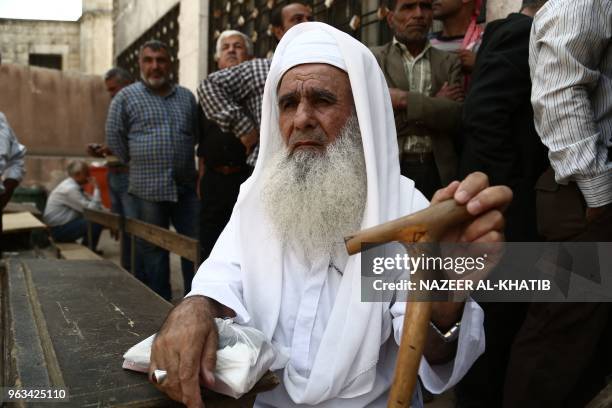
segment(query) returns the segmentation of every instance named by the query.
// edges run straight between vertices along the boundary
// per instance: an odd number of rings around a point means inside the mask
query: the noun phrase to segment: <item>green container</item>
[[[17,187],[13,193],[11,200],[12,202],[21,203],[33,203],[41,213],[43,212],[46,204],[47,196],[45,189],[38,187]]]

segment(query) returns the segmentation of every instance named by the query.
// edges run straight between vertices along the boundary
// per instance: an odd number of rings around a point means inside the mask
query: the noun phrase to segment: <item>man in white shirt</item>
[[[273,367],[282,385],[257,397],[256,407],[316,406],[321,407],[383,407],[386,403],[403,322],[405,303],[361,302],[361,255],[347,256],[342,236],[358,229],[370,227],[426,207],[428,202],[409,179],[400,176],[398,152],[391,101],[385,79],[372,53],[354,38],[323,23],[302,23],[287,31],[274,55],[263,98],[260,154],[253,174],[243,185],[231,218],[208,259],[201,265],[188,297],[172,311],[154,341],[149,374],[158,369],[167,370],[167,377],[156,385],[170,397],[192,407],[203,407],[199,384],[213,384],[217,341],[213,320],[215,316],[233,317],[237,323],[255,327],[264,333],[277,351]],[[422,381],[434,392],[440,392],[457,382],[484,349],[481,308],[473,302],[461,303],[436,303],[431,322],[444,332],[462,322],[457,340],[447,344],[433,334],[419,371]],[[434,201],[454,198],[477,218],[452,236],[469,241],[500,241],[503,218],[499,210],[511,200],[511,191],[504,187],[489,187],[484,174],[473,174],[462,183],[455,182],[436,194]],[[421,406],[420,395],[413,396],[413,407]]]
[[[0,112],[0,236],[2,233],[2,219],[1,214],[4,208],[10,200],[14,191],[22,179],[25,173],[25,160],[26,148],[18,142],[16,137],[4,114]]]
[[[58,242],[72,242],[82,238],[82,245],[88,246],[87,223],[83,216],[84,208],[97,209],[102,209],[100,191],[94,179],[90,174],[88,164],[80,159],[69,163],[67,170],[69,177],[62,181],[51,193],[47,202],[43,217],[46,224],[51,227],[51,237]],[[92,225],[92,248],[96,248],[102,228],[97,224]],[[94,191],[92,197],[83,191],[83,187],[87,182],[94,184]]]

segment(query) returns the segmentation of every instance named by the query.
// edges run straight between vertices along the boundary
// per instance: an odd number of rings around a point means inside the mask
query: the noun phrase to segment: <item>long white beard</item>
[[[334,143],[328,146],[325,152],[309,150],[299,150],[292,154],[286,149],[276,154],[264,170],[263,178],[264,182],[263,193],[264,208],[281,242],[288,245],[306,260],[313,260],[325,256],[332,256],[343,249],[343,237],[359,228],[362,219],[366,201],[367,188],[366,169],[361,137],[357,118],[354,113],[347,121]]]

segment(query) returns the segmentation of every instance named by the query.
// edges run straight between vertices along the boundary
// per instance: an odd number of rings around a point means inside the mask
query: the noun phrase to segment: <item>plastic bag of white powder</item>
[[[260,331],[250,327],[234,324],[232,319],[217,319],[215,320],[219,335],[216,368],[214,373],[215,379],[215,385],[211,389],[216,392],[236,398],[240,397],[251,390],[254,386],[270,367],[274,361],[275,357],[273,349],[270,343]],[[123,368],[141,372],[148,372],[150,361],[151,348],[155,335],[153,335],[129,349],[124,355]]]

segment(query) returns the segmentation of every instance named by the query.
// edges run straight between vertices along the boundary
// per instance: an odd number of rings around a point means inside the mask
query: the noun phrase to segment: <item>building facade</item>
[[[285,4],[291,0],[159,0],[152,2],[141,0],[113,0],[114,59],[118,65],[131,71],[133,75],[138,76],[138,49],[148,39],[159,39],[169,44],[175,65],[174,80],[194,91],[202,78],[215,68],[213,56],[215,42],[221,31],[228,29],[237,29],[249,35],[255,45],[256,57],[269,57],[276,43],[273,37],[269,21],[272,10]],[[390,40],[390,34],[385,21],[386,11],[384,0],[305,0],[313,9],[316,19],[333,25],[349,33],[368,45],[378,45]],[[520,0],[487,0],[486,20],[503,17],[520,7]]]
[[[23,65],[29,65],[87,74],[101,75],[112,66],[113,59],[112,48],[112,0],[84,0],[82,17],[76,21],[48,21],[32,20],[0,19],[0,52],[2,56],[2,62]]]

